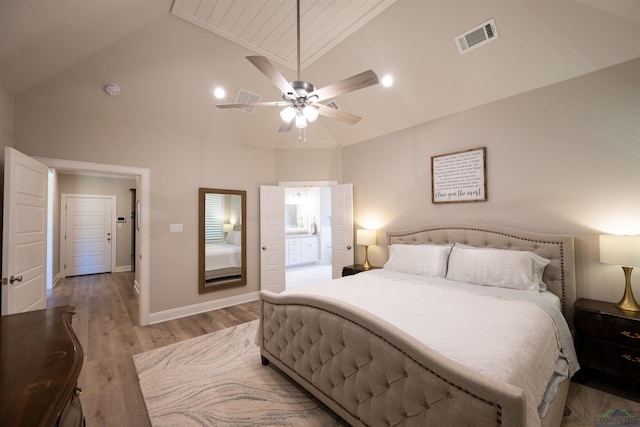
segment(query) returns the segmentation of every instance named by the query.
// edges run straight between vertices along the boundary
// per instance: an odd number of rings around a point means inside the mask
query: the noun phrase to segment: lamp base
[[[625,276],[625,291],[623,297],[615,306],[623,310],[628,311],[640,312],[640,305],[635,301],[633,293],[631,286],[631,274],[633,267],[622,266]]]
[[[363,269],[365,270],[369,270],[371,266],[370,265],[368,259],[368,246],[365,246],[365,260],[363,264]]]

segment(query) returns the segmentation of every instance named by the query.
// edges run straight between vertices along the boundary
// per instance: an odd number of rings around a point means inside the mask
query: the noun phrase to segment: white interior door
[[[277,186],[260,186],[260,271],[261,289],[279,293],[285,289],[286,280],[285,267],[285,241],[284,218],[284,188]]]
[[[115,205],[115,196],[92,196],[63,194],[61,207],[63,211],[64,225],[64,234],[61,240],[65,246],[64,251],[65,255],[63,269],[65,276],[70,276],[103,273],[112,271],[112,262],[115,245],[112,227]]]
[[[48,167],[10,147],[5,147],[5,156],[3,227],[2,302],[2,315],[11,314],[46,308],[46,260]]]
[[[332,227],[332,279],[341,278],[343,267],[354,263],[353,237],[353,188],[352,184],[344,184],[340,185],[332,186],[332,201],[331,205],[332,213],[331,217]]]

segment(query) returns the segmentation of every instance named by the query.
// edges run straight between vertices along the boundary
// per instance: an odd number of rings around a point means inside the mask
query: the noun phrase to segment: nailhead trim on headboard
[[[421,244],[430,243],[435,244],[460,243],[480,247],[488,247],[502,249],[528,250],[552,261],[545,270],[544,280],[550,291],[554,293],[560,298],[562,311],[570,326],[573,324],[573,308],[576,298],[573,245],[573,237],[568,235],[530,232],[492,225],[441,224],[437,225],[426,225],[404,230],[387,232],[389,244]],[[531,245],[522,245],[526,242]]]

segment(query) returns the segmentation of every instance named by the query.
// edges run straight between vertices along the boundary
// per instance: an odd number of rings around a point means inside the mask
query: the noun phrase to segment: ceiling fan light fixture
[[[290,123],[294,118],[297,114],[296,110],[291,106],[288,106],[280,112],[280,116],[282,120],[286,123]]]
[[[303,114],[307,121],[311,123],[315,122],[317,120],[319,113],[317,107],[311,106],[312,105],[308,105],[303,108]]]
[[[308,124],[316,121],[319,115],[325,116],[351,124],[356,124],[362,117],[329,107],[327,103],[320,103],[341,95],[378,84],[379,80],[377,75],[371,69],[318,89],[312,83],[300,79],[300,28],[301,24],[300,11],[300,0],[297,0],[296,13],[297,13],[296,26],[297,34],[296,38],[297,56],[297,79],[293,81],[286,79],[265,56],[257,55],[251,55],[244,57],[275,85],[281,92],[283,101],[269,102],[258,102],[259,99],[242,102],[237,101],[233,104],[217,104],[217,108],[234,108],[242,110],[259,106],[267,106],[286,107],[279,112],[284,123],[279,128],[278,132],[287,132],[294,126],[300,130],[298,140],[306,142],[306,128]]]
[[[295,116],[295,127],[299,129],[303,129],[307,127],[307,121],[304,115],[303,114],[299,114]]]

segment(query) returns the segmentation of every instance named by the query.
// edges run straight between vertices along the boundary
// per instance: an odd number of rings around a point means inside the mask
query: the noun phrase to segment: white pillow
[[[230,244],[235,244],[235,241],[239,233],[238,231],[228,231],[225,239],[225,243]]]
[[[389,247],[389,259],[382,268],[387,270],[430,277],[444,277],[446,273],[448,255],[451,249],[452,245],[441,245],[421,244],[417,245],[405,244],[394,244]]]
[[[237,233],[233,244],[239,246],[243,245],[242,244],[242,232],[240,231],[235,232]]]
[[[542,275],[545,267],[551,262],[529,251],[507,250],[487,248],[476,248],[456,244],[450,254],[446,279],[469,283],[525,290],[537,291],[547,288],[542,282]]]

